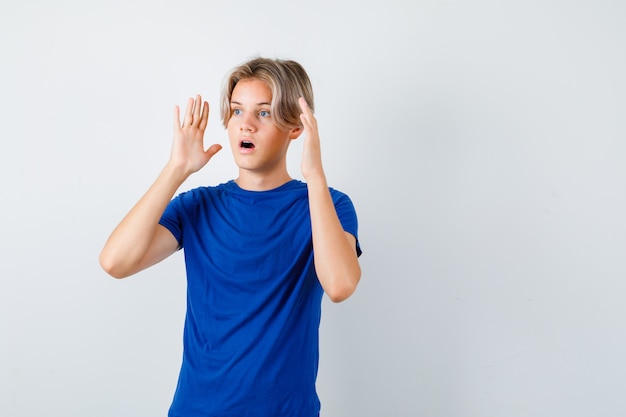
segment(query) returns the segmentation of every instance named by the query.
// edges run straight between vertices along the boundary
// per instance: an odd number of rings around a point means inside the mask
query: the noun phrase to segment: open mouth
[[[251,149],[255,147],[255,145],[251,142],[246,140],[242,140],[240,143],[240,147],[242,148]]]

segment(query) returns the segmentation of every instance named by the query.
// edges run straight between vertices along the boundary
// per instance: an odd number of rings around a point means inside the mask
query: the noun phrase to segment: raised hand
[[[183,121],[180,120],[180,110],[178,106],[175,106],[174,115],[174,137],[169,164],[173,167],[180,169],[187,175],[198,171],[223,147],[218,144],[214,144],[206,150],[204,148],[203,136],[208,122],[209,108],[208,101],[203,103],[200,95],[196,95],[195,101],[192,97],[188,101]]]
[[[303,146],[303,153],[301,169],[307,184],[312,232],[314,260],[317,277],[325,292],[333,302],[343,301],[353,293],[360,278],[361,274],[356,252],[356,240],[354,236],[344,230],[336,211],[326,180],[322,165],[319,134],[316,120],[311,110],[304,99],[300,97],[299,104],[302,110],[300,117],[304,127],[306,136]]]
[[[300,118],[303,124],[305,136],[303,147],[303,152],[301,166],[303,176],[307,181],[316,176],[320,176],[323,178],[324,174],[322,165],[320,141],[318,130],[317,121],[312,112],[305,99],[301,97],[299,100],[299,104],[302,111]]]

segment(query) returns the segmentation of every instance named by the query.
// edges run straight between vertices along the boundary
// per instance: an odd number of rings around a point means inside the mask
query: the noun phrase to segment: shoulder
[[[182,192],[175,197],[176,200],[180,200],[185,203],[191,203],[213,198],[222,196],[227,192],[229,188],[232,188],[231,181],[213,186],[203,186],[190,189]]]
[[[352,205],[352,201],[348,194],[331,187],[329,187],[329,191],[335,205],[343,203],[346,204]]]
[[[194,215],[201,212],[209,207],[220,206],[219,200],[223,200],[223,196],[228,183],[224,183],[216,186],[204,186],[194,188],[181,192],[172,199],[168,205],[165,212],[166,215],[173,215],[176,213],[185,217]]]

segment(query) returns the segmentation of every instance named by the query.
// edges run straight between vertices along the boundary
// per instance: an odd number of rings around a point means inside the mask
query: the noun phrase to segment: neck
[[[261,175],[245,170],[240,170],[238,178],[234,180],[241,189],[252,191],[265,191],[277,188],[292,180],[292,179],[286,171],[270,175]]]

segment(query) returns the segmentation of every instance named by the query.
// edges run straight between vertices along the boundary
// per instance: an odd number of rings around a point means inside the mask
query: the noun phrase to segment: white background
[[[206,144],[221,142],[226,148],[183,187],[219,183],[237,174],[218,115],[219,88],[226,70],[255,55],[297,59],[309,71],[314,85],[327,176],[331,185],[351,195],[359,214],[363,277],[357,293],[342,305],[324,301],[319,389],[324,417],[406,417],[626,416],[626,307],[626,187],[626,24],[626,2],[606,0],[496,0],[278,1],[1,0],[0,7],[0,178],[2,195],[0,321],[0,415],[8,417],[165,416],[180,367],[185,284],[181,254],[122,282],[105,276],[96,259],[110,231],[155,178],[169,155],[173,106],[200,92],[213,106]],[[291,174],[299,179],[300,140],[293,145],[289,161]]]

